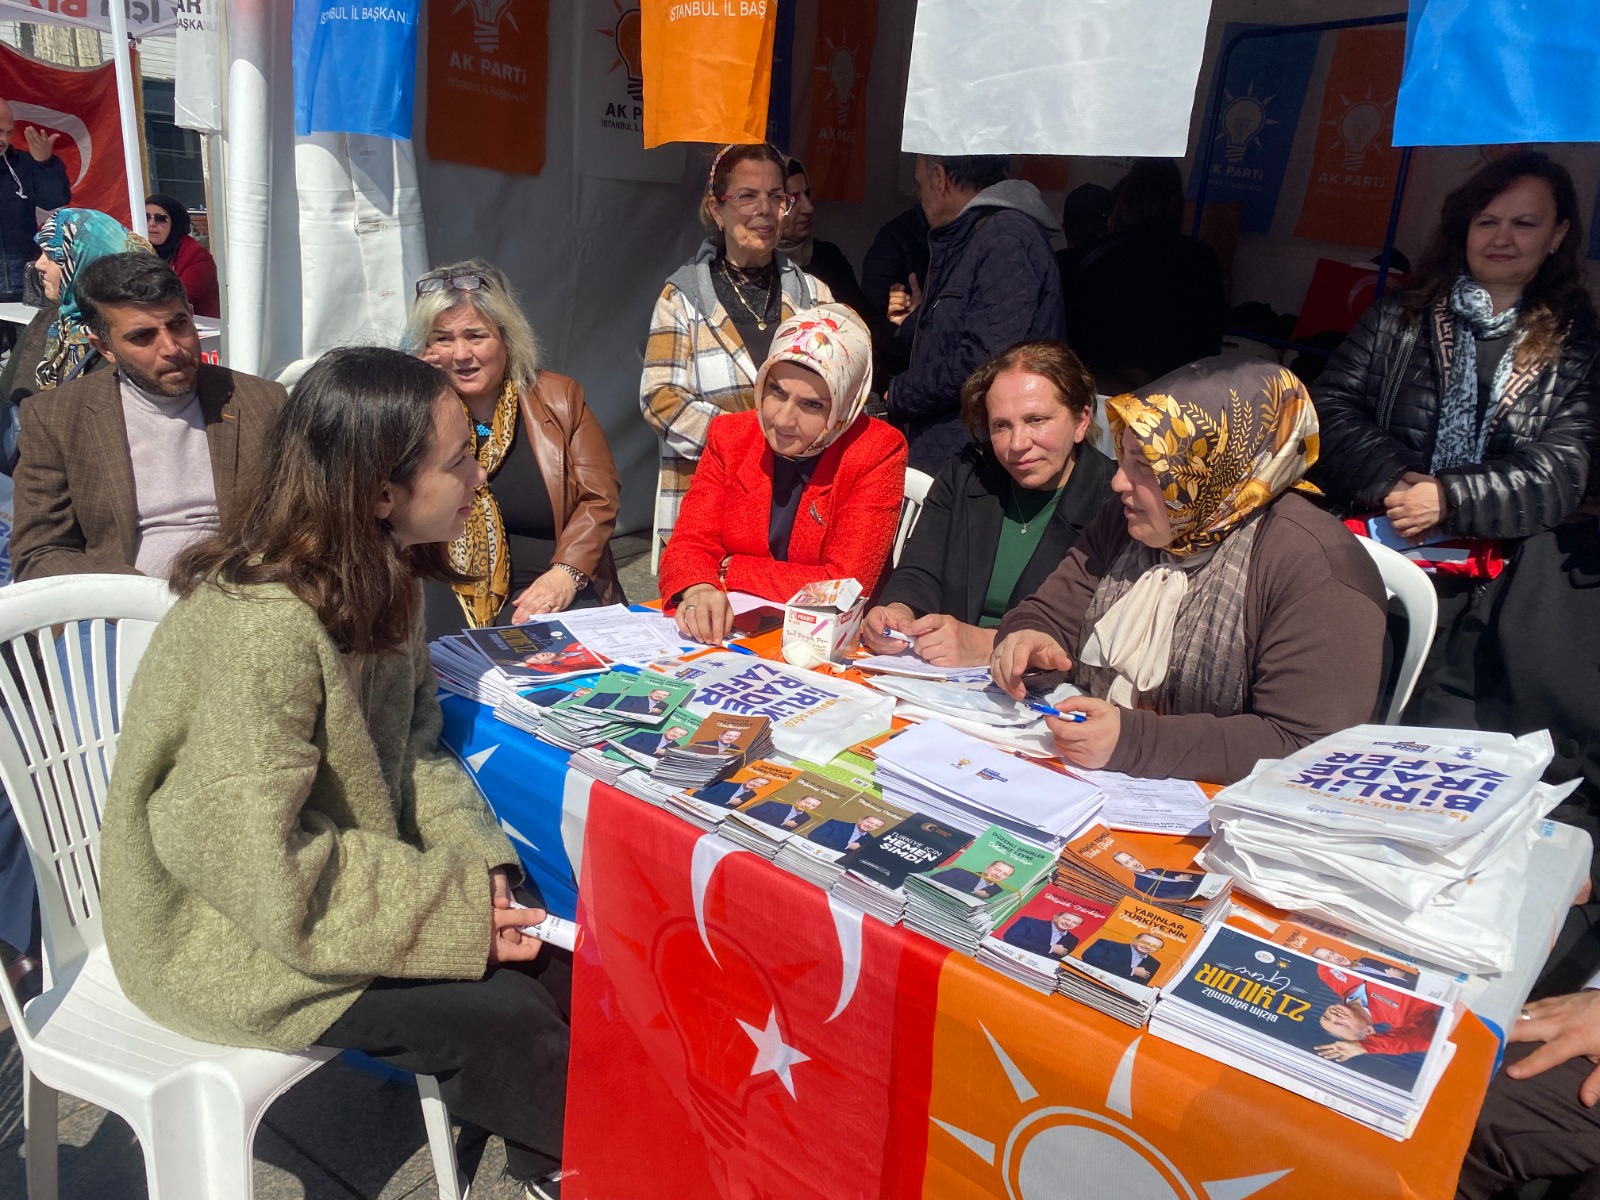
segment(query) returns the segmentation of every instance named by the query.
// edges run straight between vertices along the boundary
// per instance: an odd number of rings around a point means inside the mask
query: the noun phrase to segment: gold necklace
[[[776,282],[776,272],[774,272],[773,284],[769,284],[766,290],[766,296],[763,312],[757,313],[745,300],[738,281],[730,273],[726,259],[721,262],[721,272],[729,284],[736,299],[757,323],[758,330],[765,331],[767,327],[765,312],[771,307],[773,296],[773,286]]]
[[[1058,500],[1067,485],[1065,482],[1055,490],[1051,500],[1041,507],[1039,511],[1025,521],[1022,514],[1020,501],[1017,496],[1017,487],[1014,480],[1011,483],[1010,499],[1016,508],[1016,519],[1020,527],[1021,534],[1026,535],[1030,524],[1047,509],[1051,508]]]

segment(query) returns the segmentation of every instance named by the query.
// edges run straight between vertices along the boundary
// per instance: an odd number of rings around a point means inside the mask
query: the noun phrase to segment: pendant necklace
[[[743,308],[756,320],[758,330],[765,331],[767,327],[766,313],[772,306],[773,288],[777,281],[776,271],[774,274],[772,283],[768,285],[763,310],[759,313],[754,310],[745,299],[739,281],[731,274],[726,258],[721,262],[721,270],[724,277],[730,285],[735,297]]]
[[[1046,509],[1051,507],[1059,498],[1065,487],[1066,482],[1056,489],[1051,500],[1044,505],[1032,516],[1024,520],[1020,501],[1018,497],[1016,484],[1012,480],[1010,497],[1016,508],[1016,519],[1020,527],[1020,533],[1026,536],[1030,524]]]

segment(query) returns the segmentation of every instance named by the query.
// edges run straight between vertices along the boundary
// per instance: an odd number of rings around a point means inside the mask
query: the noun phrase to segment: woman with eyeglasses
[[[712,231],[691,259],[669,278],[654,310],[642,374],[640,403],[644,416],[662,440],[654,533],[661,548],[666,545],[706,444],[710,422],[718,413],[751,411],[756,407],[755,378],[766,358],[777,326],[797,311],[834,300],[831,291],[777,251],[782,223],[794,200],[785,189],[785,157],[770,144],[733,144],[722,147],[712,162],[700,208],[701,221]]]
[[[171,266],[182,282],[194,313],[198,316],[220,318],[220,296],[216,262],[209,250],[191,235],[191,219],[187,208],[173,196],[156,192],[145,199],[148,239],[158,255]]]
[[[581,386],[569,378],[541,368],[537,339],[505,274],[479,259],[439,266],[419,279],[406,333],[406,349],[444,371],[466,410],[474,435],[475,454],[487,477],[477,489],[465,528],[449,545],[450,563],[468,580],[451,585],[427,584],[427,634],[431,638],[463,628],[510,624],[573,608],[625,602],[609,546],[620,502],[620,482],[604,432],[586,404]]]

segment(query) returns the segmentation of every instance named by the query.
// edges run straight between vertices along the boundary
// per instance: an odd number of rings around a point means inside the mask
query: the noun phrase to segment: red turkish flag
[[[73,206],[101,210],[128,226],[131,216],[113,63],[91,68],[67,68],[41,62],[0,45],[0,97],[11,102],[16,123],[12,144],[26,154],[25,126],[56,134],[55,151],[66,166]]]
[[[944,948],[903,935],[844,906],[832,907],[826,893],[719,839],[604,785],[594,785],[586,826],[579,918],[586,934],[576,961],[565,1163],[575,1173],[562,1186],[578,1197],[779,1199],[800,1196],[918,1195],[926,1160],[933,1027]]]

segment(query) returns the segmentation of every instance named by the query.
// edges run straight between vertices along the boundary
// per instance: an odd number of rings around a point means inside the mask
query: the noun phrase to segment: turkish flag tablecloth
[[[1057,996],[1040,996],[902,929],[884,926],[753,855],[602,784],[590,794],[578,910],[586,934],[577,959],[566,1150],[569,1194],[582,1200],[843,1197],[1009,1198],[1102,1197],[1136,1200],[1365,1196],[1449,1197],[1490,1072],[1497,1042],[1470,1014],[1455,1034],[1459,1050],[1414,1137],[1399,1143],[1275,1087],[1134,1030]]]

